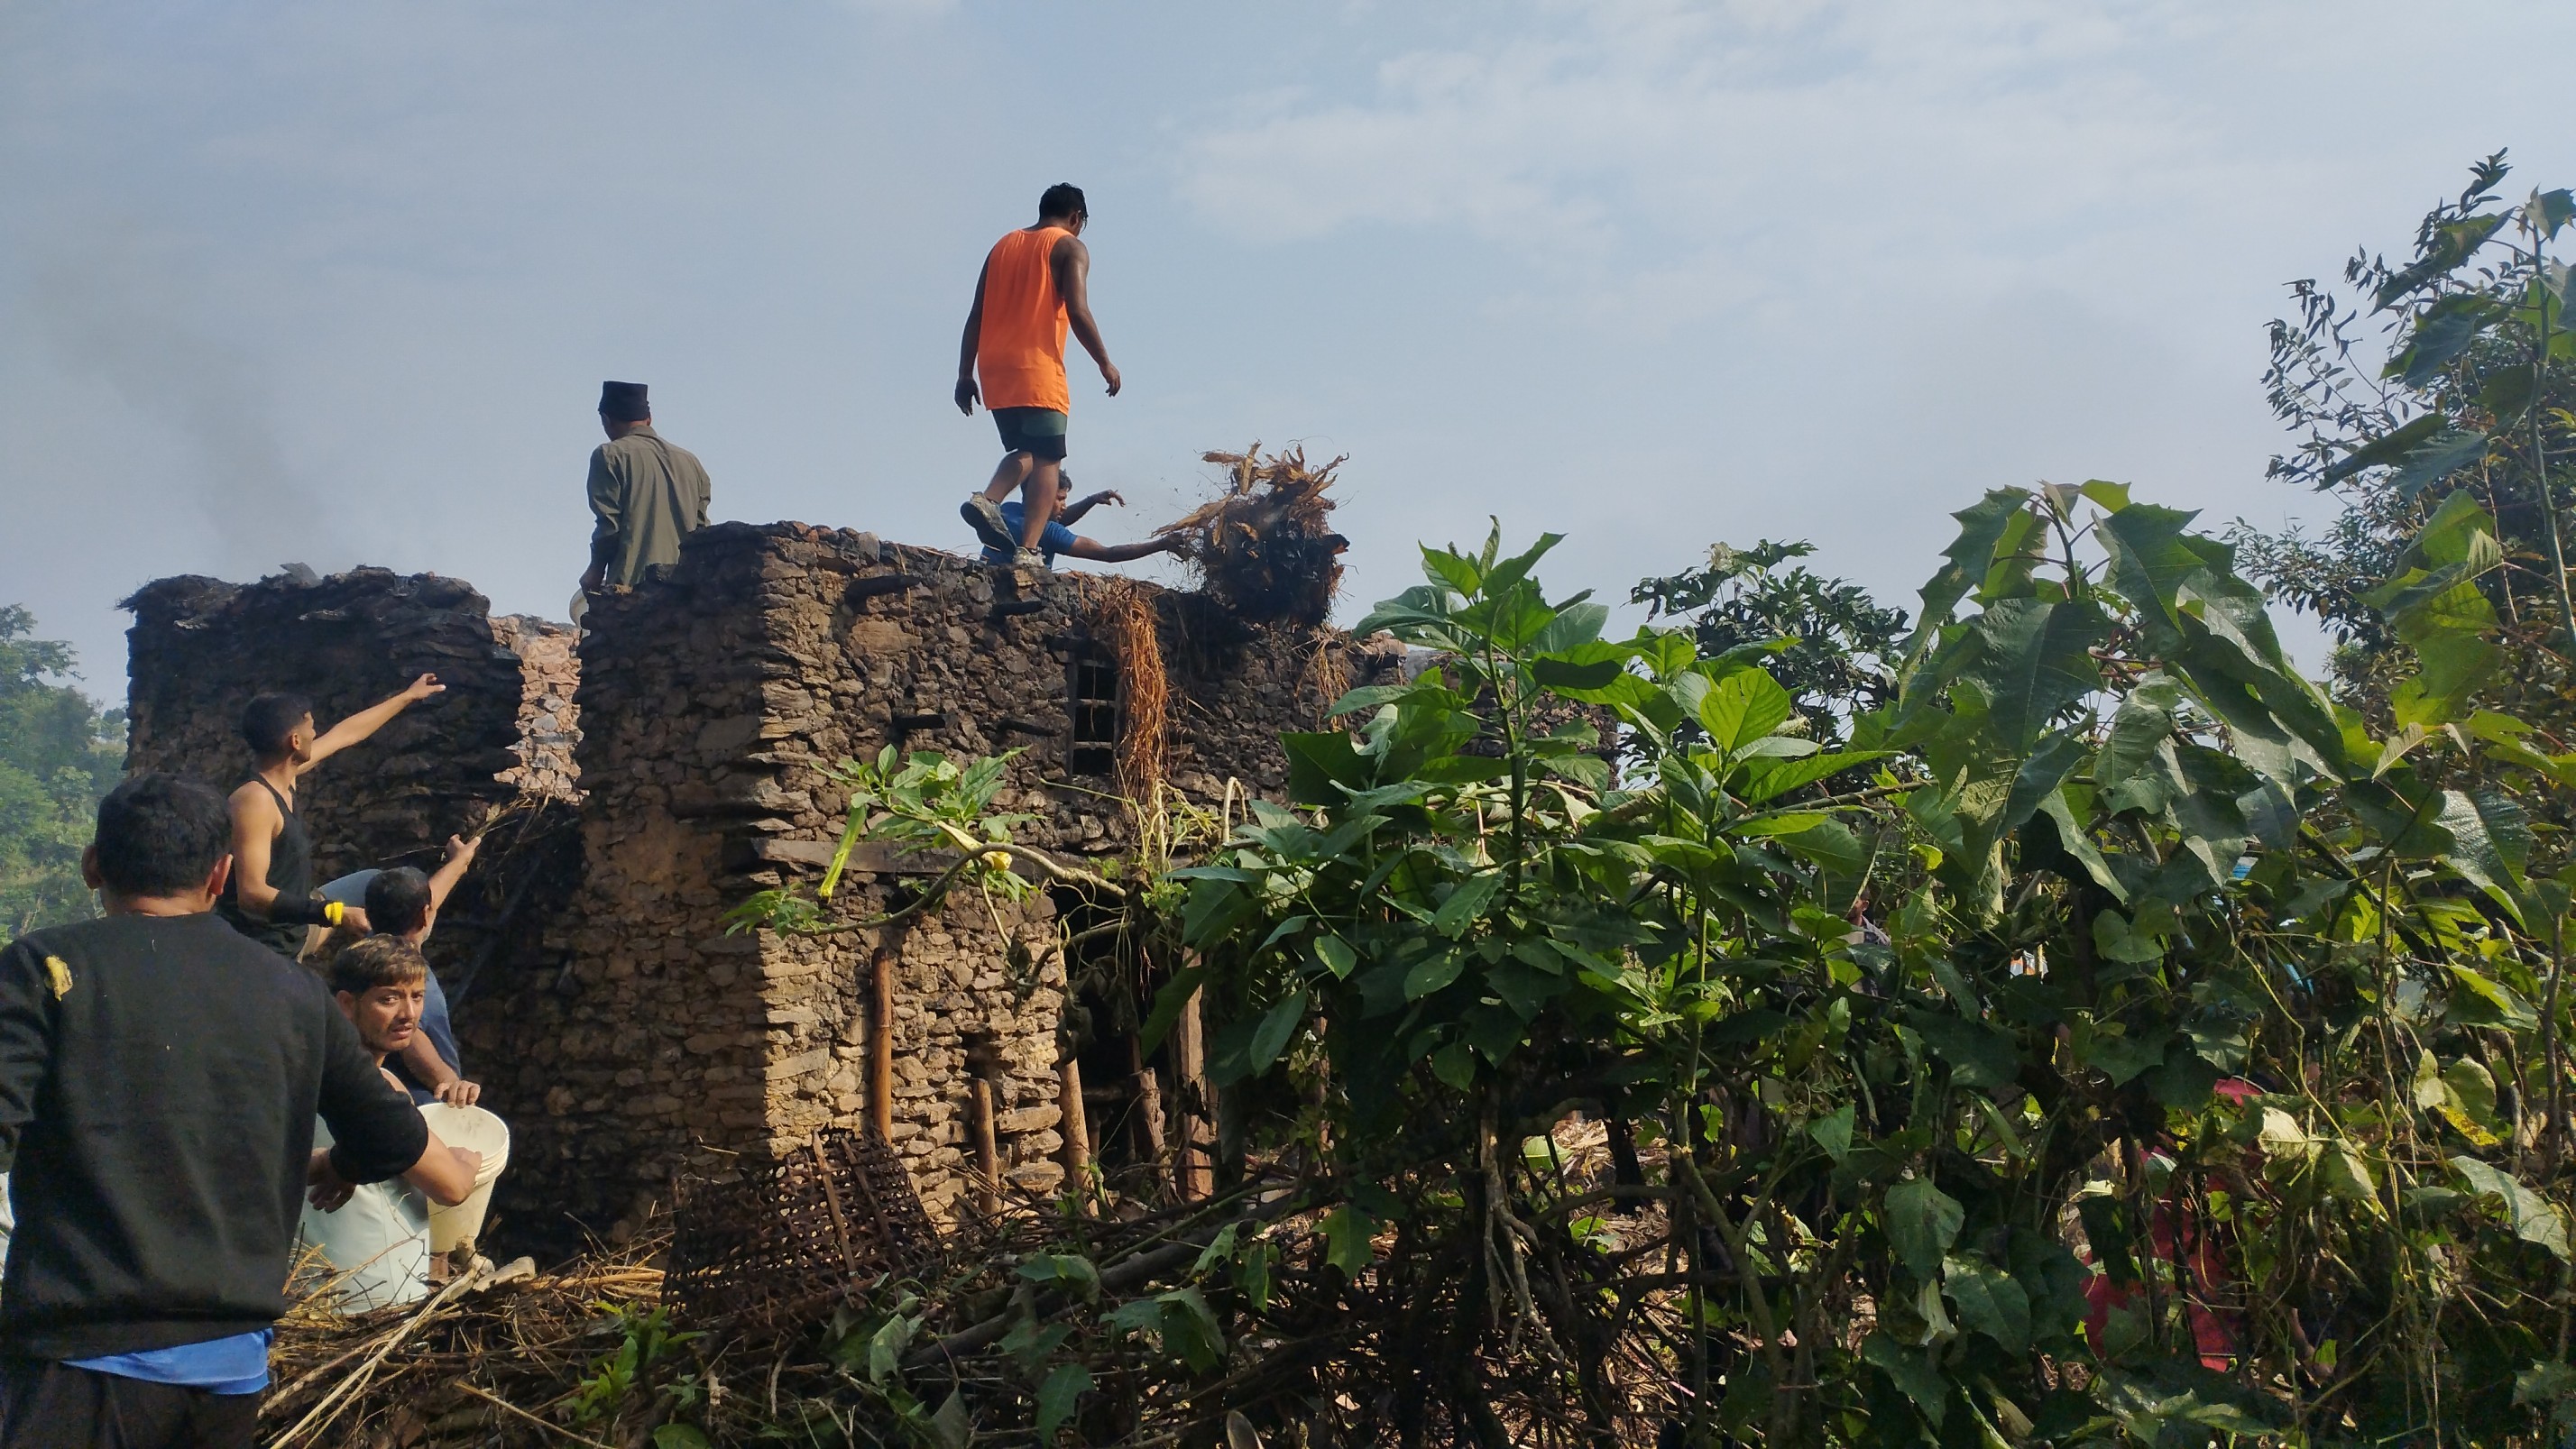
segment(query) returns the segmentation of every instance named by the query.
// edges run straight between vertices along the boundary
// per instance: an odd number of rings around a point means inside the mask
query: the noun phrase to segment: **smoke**
[[[289,558],[344,555],[340,533],[320,494],[288,459],[275,427],[275,409],[260,368],[215,319],[207,287],[184,263],[148,250],[132,229],[83,225],[36,247],[22,301],[32,336],[57,359],[64,375],[101,382],[171,445],[178,465],[165,476],[120,480],[110,490],[121,507],[182,508],[201,516],[219,557],[211,562],[234,575],[269,572]]]

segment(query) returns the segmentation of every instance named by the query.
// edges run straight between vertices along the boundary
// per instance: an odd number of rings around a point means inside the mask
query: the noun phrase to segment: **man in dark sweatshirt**
[[[384,1180],[416,1166],[430,1143],[420,1112],[386,1082],[318,977],[235,931],[211,911],[231,867],[226,802],[199,782],[150,772],[127,780],[103,800],[83,871],[106,905],[103,919],[31,932],[0,953],[0,1156],[17,1222],[0,1278],[0,1446],[250,1446],[305,1189]],[[317,1112],[337,1141],[326,1155],[311,1152]]]

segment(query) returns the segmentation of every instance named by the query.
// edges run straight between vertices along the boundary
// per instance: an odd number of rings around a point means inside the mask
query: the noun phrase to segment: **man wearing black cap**
[[[587,485],[589,503],[598,521],[593,537],[590,564],[580,583],[585,596],[612,586],[630,587],[640,582],[649,568],[677,563],[682,537],[707,524],[710,485],[707,473],[693,453],[666,443],[653,431],[646,384],[604,381],[598,412],[608,441],[591,455]]]

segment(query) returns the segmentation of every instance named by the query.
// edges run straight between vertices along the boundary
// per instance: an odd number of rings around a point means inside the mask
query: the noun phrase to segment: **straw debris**
[[[1264,458],[1257,442],[1241,453],[1208,452],[1203,460],[1226,467],[1226,491],[1156,533],[1183,539],[1180,555],[1200,572],[1203,590],[1247,620],[1321,625],[1328,616],[1344,572],[1339,559],[1349,542],[1330,528],[1329,517],[1336,501],[1324,496],[1345,456],[1311,467],[1300,447],[1290,446]]]

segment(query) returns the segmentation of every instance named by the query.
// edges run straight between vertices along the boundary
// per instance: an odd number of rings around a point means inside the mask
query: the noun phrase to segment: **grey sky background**
[[[807,520],[962,550],[955,502],[997,455],[990,424],[946,404],[960,321],[982,252],[1060,178],[1092,196],[1095,306],[1128,389],[1112,401],[1076,353],[1072,474],[1128,497],[1084,531],[1125,538],[1203,496],[1205,449],[1291,442],[1350,457],[1340,488],[1353,611],[1415,580],[1414,541],[1568,534],[1545,578],[1614,595],[1723,541],[1812,537],[1823,565],[1910,607],[1960,509],[1990,485],[2112,477],[2150,498],[2270,526],[2330,509],[2261,478],[2282,439],[2262,404],[2263,329],[2292,277],[2335,275],[2356,242],[2394,251],[2476,155],[2511,146],[2514,190],[2576,181],[2565,93],[2576,6],[2242,3],[1354,3],[1309,5],[66,3],[14,0],[0,18],[0,590],[79,647],[93,693],[122,694],[122,595],[152,576],[378,564],[469,578],[503,610],[563,616],[589,531],[580,486],[602,377],[648,380],[663,432],[706,460],[720,518]]]

